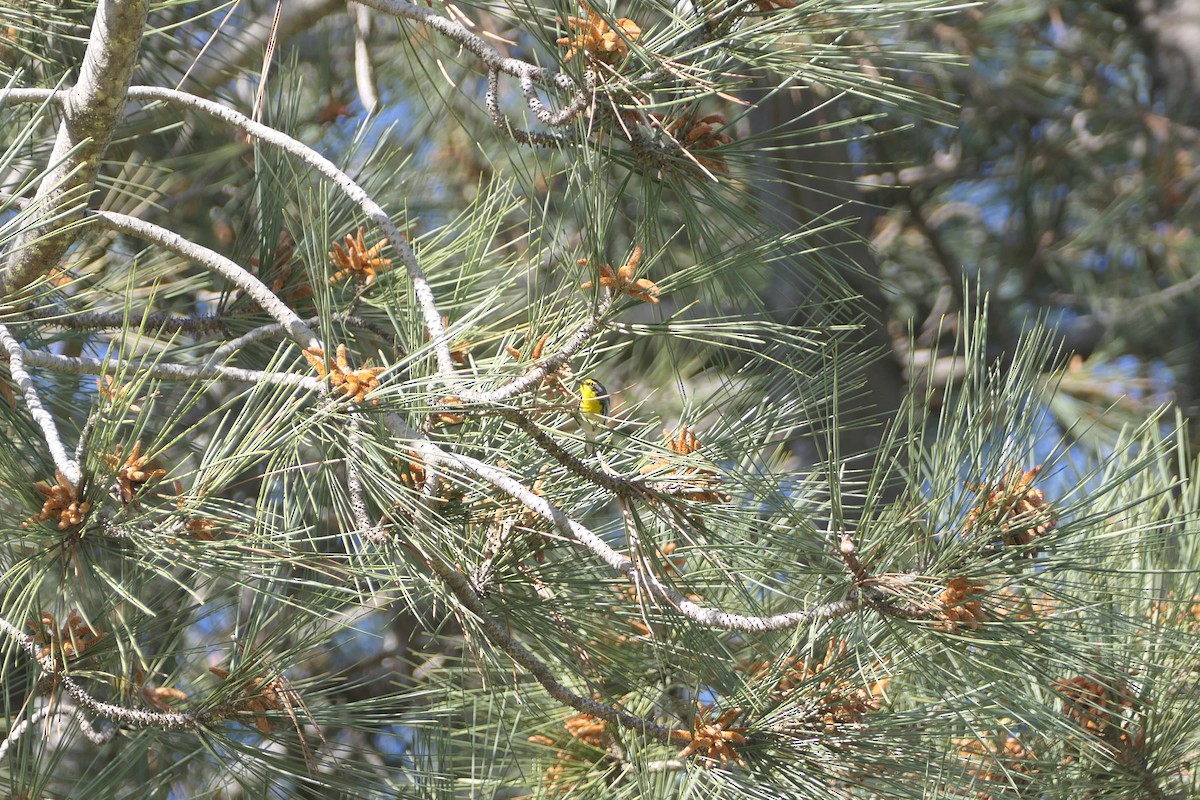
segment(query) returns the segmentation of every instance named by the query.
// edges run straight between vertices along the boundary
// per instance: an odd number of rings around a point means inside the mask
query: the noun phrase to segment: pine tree
[[[905,369],[890,360],[877,274],[846,207],[854,179],[873,187],[930,141],[898,130],[945,131],[958,98],[936,82],[969,69],[927,43],[980,18],[923,0],[568,4],[412,4],[403,0],[223,4],[107,0],[72,4],[1,1],[0,324],[5,530],[0,550],[6,732],[0,744],[0,782],[9,797],[414,797],[1181,798],[1197,794],[1197,470],[1183,416],[1165,407],[1103,417],[1090,429],[1063,425],[1063,402],[1085,394],[1055,332],[1015,326],[1009,297],[992,298],[984,272],[927,279],[956,295],[952,315],[930,314],[925,330],[893,328]],[[881,266],[912,297],[931,257],[958,264],[922,211],[954,195],[950,185],[902,201],[927,248],[908,254],[876,238]]]

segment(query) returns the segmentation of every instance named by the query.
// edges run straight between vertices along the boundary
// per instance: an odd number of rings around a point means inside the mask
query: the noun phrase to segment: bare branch
[[[320,391],[323,384],[315,377],[290,373],[275,373],[215,365],[197,366],[168,363],[144,363],[111,359],[64,356],[26,348],[18,345],[20,354],[26,363],[61,373],[83,375],[102,375],[125,371],[136,371],[140,376],[160,380],[190,382],[221,380],[248,383],[266,383],[274,385],[291,386],[309,391]]]
[[[354,2],[348,2],[348,10],[353,19],[355,50],[355,75],[360,101],[369,114],[379,105],[379,100],[374,72],[367,43],[367,39],[370,33],[370,11],[366,7]]]
[[[47,706],[33,712],[27,719],[12,724],[9,734],[4,741],[0,743],[0,763],[4,760],[10,747],[14,744],[34,725],[51,716],[69,716],[74,713],[74,709],[58,708],[51,706]]]
[[[526,99],[528,106],[542,123],[552,127],[564,127],[573,123],[579,114],[589,101],[589,93],[578,92],[568,105],[557,112],[552,112],[547,109],[536,93],[536,88],[532,80],[527,74],[519,79],[522,92]],[[593,86],[590,78],[587,82],[590,90]],[[591,71],[586,74],[591,77]]]
[[[482,60],[489,71],[494,70],[517,77],[526,77],[538,84],[554,87],[573,94],[579,89],[570,77],[562,73],[544,69],[520,60],[506,57],[478,36],[460,24],[439,15],[431,9],[399,0],[357,0],[362,4],[386,13],[425,24],[457,42]]]
[[[24,314],[22,319],[10,320],[9,324],[13,325],[43,323],[62,328],[84,330],[125,329],[132,320],[145,329],[153,329],[167,333],[187,332],[193,334],[205,334],[223,331],[229,315],[210,314],[206,315],[182,316],[154,313],[143,316],[133,316],[120,312],[100,312],[72,313],[56,309],[34,309]]]
[[[371,541],[378,543],[386,540],[387,534],[383,527],[374,523],[368,513],[359,466],[362,455],[362,441],[360,416],[353,404],[348,404],[349,421],[347,427],[348,440],[347,445],[347,454],[345,459],[347,488],[353,517],[362,534]]]
[[[118,731],[118,727],[109,727],[102,731],[96,731],[80,708],[56,704],[45,706],[35,711],[26,719],[13,724],[7,737],[0,745],[0,764],[6,758],[8,750],[33,726],[49,717],[64,716],[73,718],[87,739],[97,745],[105,744],[113,739]]]
[[[193,242],[163,227],[118,213],[107,211],[93,211],[88,215],[108,227],[159,245],[224,277],[242,289],[265,311],[277,320],[304,350],[323,349],[323,345],[314,331],[264,284],[247,270],[221,254]]]
[[[568,134],[558,133],[540,133],[514,127],[501,110],[499,104],[499,70],[493,69],[488,72],[488,83],[485,98],[485,103],[494,124],[502,131],[519,143],[550,147],[557,147],[577,141],[576,137]]]
[[[7,354],[9,369],[13,379],[21,390],[23,398],[31,416],[40,428],[56,468],[65,477],[72,487],[78,488],[82,480],[82,474],[79,463],[69,457],[60,437],[53,417],[41,402],[31,377],[24,368],[27,352],[12,336],[5,325],[0,325],[0,342]]]

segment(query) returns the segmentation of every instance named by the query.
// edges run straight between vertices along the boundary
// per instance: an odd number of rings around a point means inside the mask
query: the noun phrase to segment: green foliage
[[[231,23],[191,2],[154,4],[134,83],[175,85],[174,37],[182,35],[208,78],[192,91],[262,120],[269,130],[207,113],[190,95],[129,104],[95,186],[72,186],[64,203],[31,201],[48,169],[60,106],[28,88],[67,85],[83,60],[95,4],[0,4],[0,63],[12,78],[0,127],[0,240],[7,264],[28,236],[70,219],[68,256],[0,306],[4,353],[0,634],[7,726],[0,752],[0,786],[11,797],[1183,797],[1196,791],[1198,502],[1184,421],[1166,408],[1088,431],[1055,427],[1061,393],[1051,337],[1035,325],[998,355],[989,312],[964,301],[940,354],[911,334],[908,399],[894,416],[871,417],[873,352],[860,338],[873,313],[855,292],[869,266],[852,264],[850,223],[835,207],[790,207],[789,193],[836,169],[849,187],[851,165],[820,161],[829,144],[873,155],[889,126],[942,131],[954,93],[928,84],[965,68],[926,48],[920,26],[965,23],[930,2],[761,2],[681,6],[652,2],[590,11],[561,4],[425,6],[373,1],[365,44],[381,104],[372,114],[350,110],[355,22],[338,16],[304,31],[271,69],[264,107],[252,109],[261,43],[251,64],[221,42],[250,34],[255,7],[229,8]],[[600,424],[579,414],[578,384],[602,377],[612,417]],[[752,115],[798,95],[808,104],[765,126]],[[943,356],[956,379],[937,383],[917,360]],[[899,255],[887,263],[917,283],[928,278]],[[141,236],[112,211],[157,224]],[[867,453],[846,438],[853,429],[873,441]],[[319,170],[319,153],[344,173]]]

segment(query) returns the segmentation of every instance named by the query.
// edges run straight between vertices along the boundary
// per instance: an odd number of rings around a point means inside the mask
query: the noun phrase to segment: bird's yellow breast
[[[607,390],[599,381],[592,379],[586,379],[581,382],[579,391],[581,398],[579,408],[583,414],[603,416],[607,416],[609,408],[609,398]]]

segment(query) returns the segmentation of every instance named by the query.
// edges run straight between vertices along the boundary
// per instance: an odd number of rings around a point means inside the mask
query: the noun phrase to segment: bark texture
[[[124,110],[126,92],[131,79],[148,12],[149,0],[100,0],[77,84],[67,92],[61,107],[63,116],[49,163],[53,166],[40,183],[34,202],[33,223],[18,237],[0,277],[0,300],[9,300],[35,279],[52,271],[76,238],[75,227],[83,215],[83,205],[94,186],[99,165]]]

